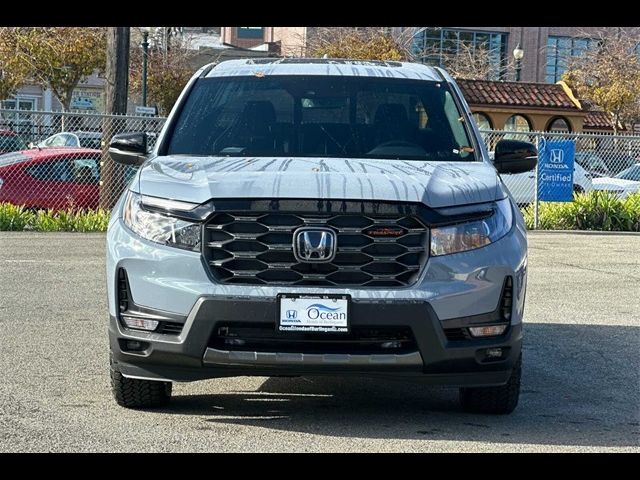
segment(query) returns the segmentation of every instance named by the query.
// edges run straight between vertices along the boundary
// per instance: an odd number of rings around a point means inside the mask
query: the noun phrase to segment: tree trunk
[[[130,31],[128,27],[109,27],[107,34],[106,95],[106,114],[125,115],[127,108]],[[126,125],[124,119],[115,119],[111,117],[106,117],[103,123],[103,152],[101,169],[100,208],[111,209],[114,205],[125,186],[124,179],[124,166],[114,163],[108,154],[108,146],[113,135],[122,131]]]
[[[61,105],[62,110],[61,121],[61,132],[66,131],[67,123],[67,117],[66,113],[70,110],[71,97],[69,96],[64,97],[56,97]]]

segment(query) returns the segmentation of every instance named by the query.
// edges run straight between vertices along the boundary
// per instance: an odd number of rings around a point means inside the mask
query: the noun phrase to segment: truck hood
[[[437,208],[493,201],[504,197],[496,171],[491,165],[480,162],[439,162],[329,158],[201,157],[176,155],[155,158],[141,167],[138,179],[139,192],[146,195],[201,204],[215,198],[310,198],[420,202],[433,208]]]

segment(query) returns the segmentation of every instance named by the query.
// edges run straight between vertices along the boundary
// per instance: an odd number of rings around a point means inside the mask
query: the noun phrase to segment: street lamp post
[[[521,62],[524,56],[524,51],[521,47],[519,42],[513,51],[513,56],[516,62],[516,81],[520,81],[521,71]]]
[[[148,51],[149,44],[148,39],[149,33],[146,29],[142,31],[143,40],[141,45],[143,52],[142,77],[142,106],[147,107],[147,73]]]

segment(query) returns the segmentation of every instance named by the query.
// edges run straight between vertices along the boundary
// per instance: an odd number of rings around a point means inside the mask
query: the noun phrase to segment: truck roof
[[[227,60],[216,65],[205,74],[206,78],[233,76],[273,75],[326,75],[395,78],[413,79],[435,81],[446,81],[440,69],[421,64],[406,62],[338,59],[300,58],[255,58],[252,59]]]

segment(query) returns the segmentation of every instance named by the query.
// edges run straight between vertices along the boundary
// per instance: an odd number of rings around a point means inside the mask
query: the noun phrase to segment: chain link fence
[[[34,209],[82,209],[111,208],[115,203],[135,173],[135,167],[127,167],[116,164],[108,158],[106,147],[114,133],[147,131],[150,149],[154,144],[166,119],[161,117],[105,115],[78,113],[27,111],[0,109],[0,203],[6,202]]]
[[[548,141],[566,140],[575,141],[575,157],[574,162],[573,189],[575,193],[586,193],[596,190],[607,190],[623,198],[632,193],[640,190],[640,137],[626,135],[562,133],[556,132],[521,132],[488,130],[481,133],[491,157],[498,141],[505,139],[526,141],[538,146],[543,138]],[[517,203],[522,206],[537,202],[536,170],[518,174],[500,175],[509,189]]]
[[[99,207],[110,208],[117,200],[135,173],[135,168],[115,164],[108,157],[105,147],[114,133],[146,131],[152,148],[166,119],[158,117],[101,115],[92,114],[6,110],[0,110],[0,201],[37,209],[94,209]],[[640,188],[640,137],[590,134],[490,131],[481,131],[489,152],[493,152],[498,141],[502,139],[514,139],[528,141],[537,145],[541,137],[550,140],[576,140],[574,184],[574,192],[589,192],[595,190],[609,190],[623,197]],[[519,205],[527,205],[536,202],[536,170],[515,175],[502,175],[503,179]]]

